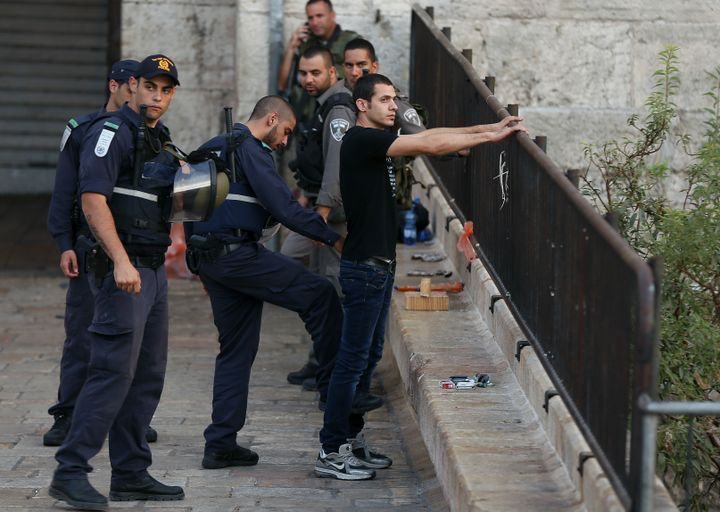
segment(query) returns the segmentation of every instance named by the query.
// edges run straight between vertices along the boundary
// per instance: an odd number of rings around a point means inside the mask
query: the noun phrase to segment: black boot
[[[318,365],[312,362],[308,361],[301,369],[297,371],[291,372],[287,375],[287,379],[289,383],[296,385],[302,385],[304,380],[308,378],[315,378],[318,369]]]
[[[146,431],[146,439],[147,443],[154,443],[157,441],[158,435],[157,431],[153,428],[149,425]]]
[[[202,461],[203,468],[208,469],[218,469],[230,466],[252,466],[258,463],[259,457],[256,452],[237,445],[234,449],[226,451],[206,451]]]
[[[111,501],[172,501],[184,499],[184,492],[181,486],[172,486],[166,485],[158,481],[149,475],[147,475],[134,481],[123,482],[119,483],[111,483],[110,492],[109,496]]]
[[[105,510],[108,505],[108,501],[106,497],[101,494],[91,486],[87,479],[61,480],[53,479],[48,491],[49,495],[56,499],[64,502],[73,507],[83,510]]]
[[[54,416],[55,420],[53,425],[50,430],[43,435],[43,446],[60,446],[63,442],[70,428],[71,420],[71,415],[59,414]]]

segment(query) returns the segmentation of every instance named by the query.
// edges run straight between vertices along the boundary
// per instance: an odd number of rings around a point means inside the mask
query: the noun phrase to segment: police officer
[[[117,112],[99,116],[89,128],[81,149],[79,191],[85,216],[100,248],[87,248],[83,257],[88,258],[88,281],[95,299],[94,317],[90,326],[91,354],[87,378],[77,399],[69,433],[56,455],[58,465],[49,489],[50,495],[74,507],[93,510],[107,507],[107,499],[90,485],[86,475],[93,469],[88,462],[100,450],[108,433],[111,470],[110,500],[176,500],[185,497],[181,487],[163,485],[146,472],[151,462],[151,454],[145,439],[145,433],[158,403],[163,385],[167,354],[167,283],[163,263],[164,253],[170,243],[168,226],[163,217],[164,198],[168,193],[178,162],[168,151],[169,133],[159,120],[168,109],[179,81],[175,64],[165,55],[152,55],[142,61],[130,81],[132,99]],[[147,105],[147,120],[141,119],[142,106]]]
[[[331,228],[342,235],[346,233],[339,189],[339,158],[341,142],[345,131],[356,123],[351,93],[337,77],[331,52],[326,48],[315,46],[307,49],[301,56],[298,69],[301,85],[310,96],[317,99],[317,107],[309,125],[299,130],[296,148],[296,160],[290,164],[303,194],[308,200],[310,206],[323,216]],[[340,294],[338,278],[339,268],[339,253],[328,247],[317,247],[311,240],[296,233],[290,233],[281,247],[282,254],[297,260],[309,260],[309,270],[327,276]],[[305,383],[306,388],[313,388],[317,362],[313,355],[304,367],[288,375],[288,382],[299,385]]]
[[[204,432],[206,442],[202,466],[208,469],[255,465],[258,461],[257,453],[236,443],[237,433],[245,423],[250,372],[258,348],[263,302],[269,302],[299,313],[311,337],[320,363],[318,375],[321,395],[325,397],[340,334],[342,315],[339,298],[329,281],[308,271],[300,264],[282,255],[268,250],[257,242],[270,215],[289,228],[326,245],[341,249],[343,238],[327,226],[321,216],[299,205],[276,170],[271,152],[284,146],[296,123],[295,115],[289,103],[279,96],[267,96],[258,101],[248,122],[234,125],[231,136],[222,135],[210,140],[201,149],[219,153],[229,164],[234,175],[226,201],[216,209],[209,221],[187,224],[188,253],[210,297],[215,323],[219,333],[220,350],[216,360],[214,380],[212,422]]]
[[[348,30],[343,30],[336,22],[336,14],[330,0],[308,0],[305,9],[308,20],[296,29],[284,53],[278,73],[278,90],[280,94],[286,93],[302,122],[306,121],[314,110],[314,102],[309,100],[308,96],[298,84],[296,77],[300,56],[309,48],[313,46],[321,46],[329,49],[336,65],[336,72],[339,78],[343,77],[342,63],[343,49],[346,43],[352,39],[358,37],[358,33]]]
[[[69,278],[65,315],[65,330],[66,334],[60,366],[60,382],[57,395],[58,401],[47,412],[54,417],[54,424],[43,437],[43,444],[48,447],[61,445],[69,429],[75,400],[87,375],[87,367],[90,355],[90,345],[88,328],[92,320],[94,302],[85,276],[81,274],[81,270],[74,247],[78,236],[90,233],[81,211],[77,195],[79,152],[86,131],[92,121],[104,112],[115,112],[132,97],[128,82],[139,63],[134,60],[122,60],[113,64],[107,79],[107,100],[103,109],[68,121],[62,138],[53,193],[48,214],[48,228],[61,254],[60,267],[65,276]],[[156,440],[157,434],[150,426],[147,435],[148,443]]]

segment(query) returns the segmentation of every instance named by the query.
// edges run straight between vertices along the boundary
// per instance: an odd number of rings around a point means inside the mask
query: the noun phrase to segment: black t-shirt
[[[396,227],[395,198],[396,192],[396,182],[392,158],[387,157],[386,153],[398,135],[384,130],[356,126],[349,129],[344,136],[340,154],[340,187],[347,220],[348,233],[342,255],[344,259],[354,261],[364,260],[372,256],[390,259],[395,259]]]

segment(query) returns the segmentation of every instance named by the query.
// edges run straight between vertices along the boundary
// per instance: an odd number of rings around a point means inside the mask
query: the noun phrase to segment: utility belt
[[[104,276],[113,270],[114,266],[112,261],[97,242],[85,235],[80,235],[77,240],[75,250],[81,262],[80,269],[86,273],[93,272],[95,276],[97,286],[100,287]],[[135,255],[129,254],[129,260],[132,265],[137,268],[149,268],[155,270],[164,264],[165,256],[161,253],[149,255]]]
[[[241,239],[239,242],[227,242],[211,234],[205,236],[193,234],[187,242],[186,261],[189,270],[194,274],[198,274],[201,263],[212,263],[221,257],[231,253],[236,250],[249,243],[257,242],[260,239],[258,234],[250,231],[240,230],[234,230],[233,235]]]

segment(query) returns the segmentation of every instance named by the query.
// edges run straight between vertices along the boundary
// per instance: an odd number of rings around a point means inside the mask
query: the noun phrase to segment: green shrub
[[[708,75],[713,85],[706,96],[712,106],[707,108],[707,130],[690,167],[682,171],[687,184],[681,205],[674,205],[664,193],[664,185],[671,171],[666,163],[652,163],[654,156],[668,138],[672,122],[677,116],[677,108],[673,100],[680,87],[677,47],[669,46],[659,53],[660,67],[654,74],[655,88],[646,101],[647,116],[641,121],[637,115],[627,120],[633,134],[618,141],[612,140],[599,147],[587,145],[584,151],[589,164],[584,177],[582,191],[602,213],[612,212],[616,216],[620,233],[642,257],[659,256],[664,263],[661,303],[661,356],[659,372],[659,395],[661,399],[697,401],[717,398],[720,387],[720,66]],[[685,503],[684,486],[691,483],[693,495],[685,510],[716,510],[720,501],[720,431],[717,418],[706,417],[695,420],[692,437],[692,468],[685,467],[689,420],[682,417],[664,417],[658,433],[658,471],[679,503]],[[686,147],[688,137],[681,137],[680,142]]]

